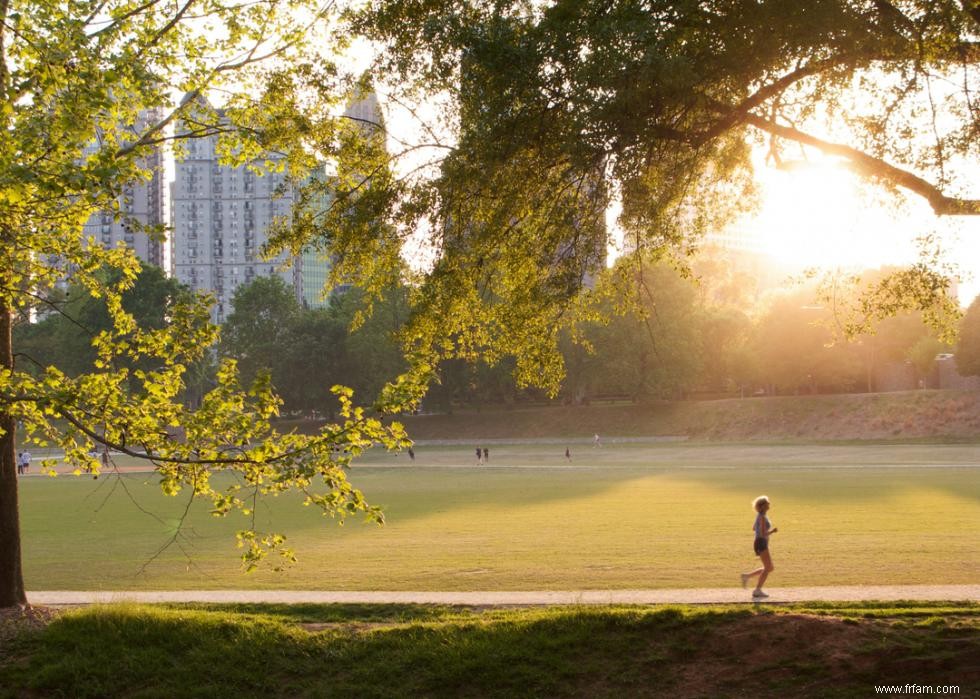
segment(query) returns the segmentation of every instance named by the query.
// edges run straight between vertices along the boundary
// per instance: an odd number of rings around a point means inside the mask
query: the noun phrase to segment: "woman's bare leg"
[[[774,569],[771,558],[771,554],[767,548],[760,554],[760,558],[763,564],[756,589],[761,590],[769,574]]]

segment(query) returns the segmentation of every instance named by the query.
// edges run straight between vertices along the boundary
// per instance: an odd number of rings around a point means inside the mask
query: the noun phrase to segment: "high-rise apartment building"
[[[383,127],[383,119],[376,93],[372,92],[367,92],[359,95],[347,106],[344,112],[344,116],[355,121],[360,122],[363,126],[365,133],[369,134],[374,133],[383,134],[379,129]]]
[[[106,247],[116,247],[121,243],[133,249],[141,260],[161,267],[165,266],[164,241],[140,228],[162,227],[166,223],[164,198],[165,188],[164,155],[162,148],[155,148],[150,155],[140,161],[140,166],[151,173],[149,180],[131,183],[125,187],[119,201],[121,215],[117,217],[112,211],[102,211],[92,215],[83,228],[83,236],[94,238],[96,242]],[[158,110],[147,110],[141,114],[135,133],[139,133],[147,125],[155,122],[162,117]],[[84,155],[89,155],[101,148],[97,141],[85,149]]]
[[[172,265],[174,276],[192,289],[212,293],[217,299],[211,315],[215,322],[222,323],[232,311],[232,298],[237,288],[259,276],[280,275],[291,288],[297,288],[297,275],[301,275],[301,267],[285,268],[288,257],[285,253],[271,260],[262,259],[260,252],[267,239],[267,231],[274,220],[289,215],[293,202],[293,194],[285,184],[284,174],[276,172],[257,173],[245,167],[233,167],[221,164],[216,150],[217,136],[188,139],[186,156],[175,164],[175,179],[171,187]]]
[[[217,136],[189,139],[186,156],[175,164],[175,178],[171,188],[172,270],[176,278],[193,289],[213,293],[217,300],[211,317],[215,322],[222,323],[232,311],[232,299],[237,288],[259,276],[279,275],[294,291],[297,301],[306,308],[322,307],[328,302],[323,293],[331,265],[318,251],[310,250],[292,258],[285,253],[268,261],[260,256],[271,223],[290,214],[297,195],[287,186],[283,173],[269,172],[260,175],[244,167],[232,167],[220,164],[216,150]],[[350,104],[344,116],[365,122],[365,128],[382,122],[376,94],[370,92]]]
[[[331,268],[330,262],[323,257],[321,253],[312,250],[307,251],[296,257],[293,264],[294,273],[293,282],[299,303],[305,308],[321,308],[327,306],[330,297],[324,295]]]

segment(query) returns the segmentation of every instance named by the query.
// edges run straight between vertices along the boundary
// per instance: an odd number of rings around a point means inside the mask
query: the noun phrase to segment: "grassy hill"
[[[403,421],[415,440],[532,439],[590,439],[595,432],[604,438],[627,437],[681,436],[697,440],[727,440],[738,441],[904,439],[927,438],[980,439],[980,391],[919,391],[893,393],[816,396],[799,396],[628,404],[518,408],[403,417]]]
[[[184,607],[98,607],[63,613],[46,626],[17,633],[5,643],[0,629],[0,697],[551,697],[875,697],[875,686],[894,685],[881,693],[892,697],[911,683],[912,691],[954,686],[958,696],[976,696],[980,644],[978,607],[971,603],[892,605],[865,603],[852,605],[811,604],[792,607],[597,607],[489,610],[431,607]]]

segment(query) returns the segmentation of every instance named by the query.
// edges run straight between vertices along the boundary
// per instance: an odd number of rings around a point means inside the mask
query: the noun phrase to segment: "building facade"
[[[165,174],[163,149],[158,147],[148,156],[140,161],[140,167],[152,173],[149,180],[128,184],[119,199],[119,217],[110,211],[102,211],[92,215],[83,227],[83,236],[92,238],[103,247],[116,247],[122,244],[134,250],[140,260],[164,268],[166,267],[166,243],[162,236],[162,230],[167,221],[165,210]],[[163,117],[158,110],[147,110],[141,114],[136,133]],[[94,143],[84,150],[85,157],[100,149],[99,143]],[[148,229],[157,228],[157,234],[149,234]]]
[[[221,164],[216,150],[217,136],[188,140],[186,157],[175,163],[175,178],[171,188],[172,271],[177,280],[196,291],[210,292],[215,298],[211,319],[221,324],[232,311],[232,299],[237,288],[260,276],[279,275],[292,289],[299,289],[298,300],[302,300],[302,265],[288,265],[292,260],[284,253],[269,261],[260,255],[269,229],[274,220],[289,216],[293,203],[293,194],[285,184],[285,174],[273,171],[257,173],[245,167],[233,167]]]
[[[185,157],[176,162],[170,196],[172,237],[171,270],[177,280],[195,290],[211,293],[216,297],[211,319],[221,324],[233,310],[232,300],[238,287],[260,276],[279,275],[294,291],[297,301],[305,308],[322,308],[330,302],[323,292],[332,264],[322,254],[312,249],[294,257],[284,253],[271,260],[262,259],[261,252],[273,222],[289,216],[297,196],[288,185],[284,174],[272,171],[259,174],[248,168],[222,165],[217,154],[217,136],[189,139]],[[363,122],[366,129],[383,123],[376,94],[370,91],[347,106],[345,116]],[[328,197],[322,205],[330,205]]]

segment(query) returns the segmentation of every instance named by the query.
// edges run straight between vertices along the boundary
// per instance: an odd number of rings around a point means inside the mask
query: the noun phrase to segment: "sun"
[[[913,196],[896,197],[854,174],[840,161],[817,156],[781,169],[765,163],[760,156],[755,164],[756,180],[760,197],[759,209],[736,220],[723,236],[743,249],[765,254],[792,275],[806,269],[860,271],[888,266],[908,265],[920,259],[920,238],[929,236],[940,245],[943,262],[953,267],[961,304],[968,305],[980,292],[980,217],[937,217],[925,201]]]
[[[760,210],[739,224],[758,245],[758,249],[790,269],[817,268],[824,269],[877,267],[915,258],[915,237],[921,234],[903,224],[896,216],[899,212],[871,196],[859,178],[834,161],[811,161],[789,168],[762,167],[757,169],[757,179],[762,199]]]

